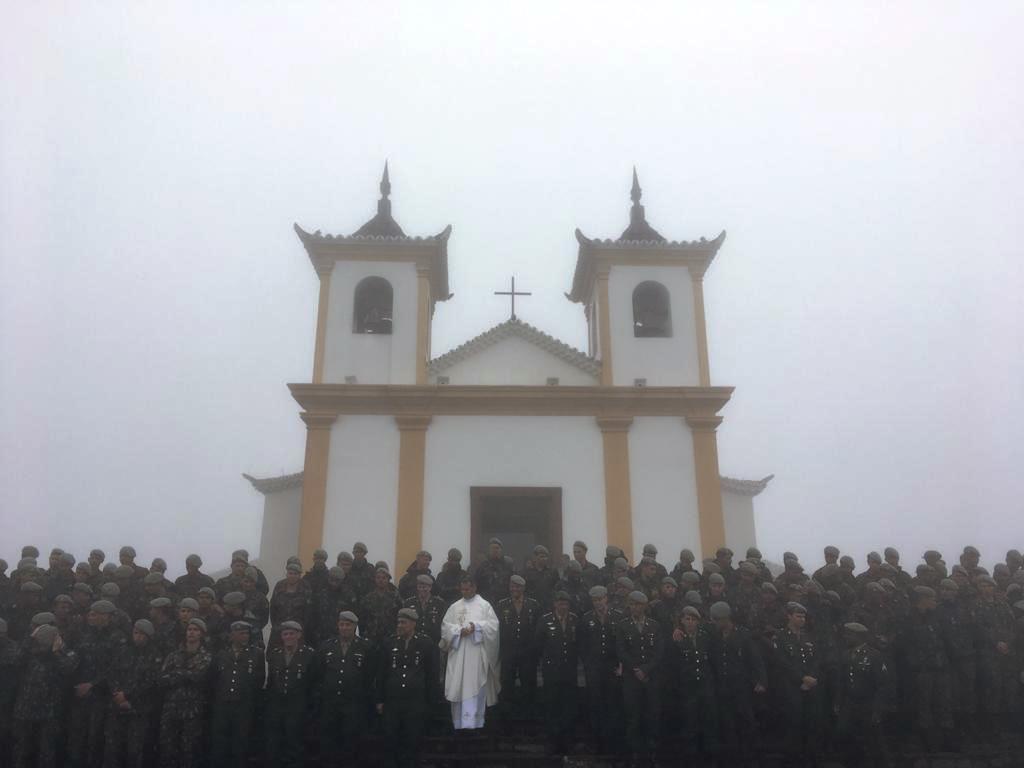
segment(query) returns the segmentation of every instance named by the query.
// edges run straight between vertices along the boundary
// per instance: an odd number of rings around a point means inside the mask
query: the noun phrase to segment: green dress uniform
[[[657,679],[664,656],[664,635],[657,622],[645,617],[640,623],[627,616],[616,626],[616,653],[622,665],[622,679],[623,695],[627,725],[627,738],[634,758],[652,754],[658,743],[661,713],[660,690]],[[646,679],[641,681],[634,672],[638,669],[645,673]]]
[[[237,650],[229,644],[214,655],[212,667],[214,680],[212,731],[211,737],[213,765],[240,768],[247,764],[251,748],[253,724],[265,685],[266,669],[263,649],[251,644]]]
[[[680,712],[684,756],[691,760],[699,756],[705,758],[714,757],[718,747],[718,724],[715,694],[715,686],[710,656],[710,633],[702,628],[694,635],[687,635],[679,640],[672,640],[668,648],[672,662],[671,666],[678,680],[676,702]]]
[[[292,654],[287,653],[282,645],[277,645],[268,653],[267,704],[265,724],[267,736],[267,752],[269,763],[277,768],[297,768],[303,765],[304,745],[304,725],[310,709],[313,680],[312,670],[315,652],[306,645],[299,645]]]
[[[499,620],[499,645],[501,688],[500,696],[505,709],[521,716],[531,713],[534,704],[537,682],[537,667],[534,637],[541,610],[539,603],[532,598],[524,597],[518,609],[512,598],[508,597],[498,603],[496,613]],[[516,681],[519,685],[517,695]]]
[[[567,751],[575,724],[578,707],[577,700],[578,631],[579,617],[570,611],[562,619],[554,611],[543,615],[537,623],[534,642],[537,650],[543,683],[547,735],[555,752],[561,754]]]
[[[883,655],[880,651],[865,643],[846,651],[843,656],[839,686],[837,706],[838,712],[838,740],[845,758],[844,764],[850,768],[858,765],[883,768],[889,763],[881,724],[885,709],[888,681],[888,668]]]
[[[624,618],[618,610],[609,608],[602,619],[595,610],[588,611],[581,621],[579,644],[585,675],[588,715],[592,735],[599,750],[606,755],[618,750],[622,741],[622,678],[617,674],[619,662],[616,650],[615,625]]]
[[[387,748],[387,764],[393,768],[408,768],[415,765],[416,750],[429,706],[435,700],[438,681],[438,646],[427,636],[418,632],[408,639],[392,636],[383,643],[378,680],[377,701],[383,704],[384,731]]]
[[[338,766],[358,763],[360,735],[366,730],[375,677],[375,656],[371,644],[363,637],[355,637],[344,645],[339,636],[334,636],[325,640],[316,652],[314,670],[316,693],[319,711],[321,762],[324,766]]]

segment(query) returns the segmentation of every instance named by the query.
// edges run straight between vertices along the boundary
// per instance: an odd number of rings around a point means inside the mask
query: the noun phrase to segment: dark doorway
[[[562,552],[562,488],[534,487],[471,487],[471,535],[472,555],[474,564],[486,555],[488,541],[493,537],[501,538],[505,555],[514,558],[516,570],[520,572],[536,544],[542,544],[550,550],[553,567]]]

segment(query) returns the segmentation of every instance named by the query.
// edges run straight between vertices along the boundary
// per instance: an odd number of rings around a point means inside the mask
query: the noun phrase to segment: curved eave
[[[264,478],[257,478],[245,473],[242,474],[243,478],[250,482],[254,489],[265,495],[275,493],[294,488],[300,487],[302,483],[303,472],[299,472],[291,474],[280,476]]]
[[[773,473],[759,480],[745,480],[721,476],[721,486],[722,490],[734,493],[740,495],[753,497],[762,493],[774,477]]]

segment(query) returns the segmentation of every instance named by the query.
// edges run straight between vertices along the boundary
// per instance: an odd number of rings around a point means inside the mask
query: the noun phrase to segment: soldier
[[[227,575],[217,580],[214,585],[215,594],[222,599],[224,595],[229,592],[242,590],[242,581],[245,571],[248,566],[247,560],[240,556],[234,556],[230,564],[230,571]],[[198,596],[198,590],[200,587],[195,590]]]
[[[525,596],[526,581],[522,576],[514,575],[510,577],[509,591],[511,596],[499,602],[495,611],[499,621],[499,649],[501,664],[501,698],[506,714],[521,717],[532,712],[535,694],[537,677],[536,656],[533,644],[537,623],[542,613],[539,603],[534,599]],[[517,694],[517,680],[519,685]]]
[[[616,568],[615,564],[617,560],[624,559],[623,551],[617,546],[609,544],[606,548],[604,564],[599,570],[597,580],[599,584],[607,586],[611,585],[620,574],[616,574]]]
[[[313,565],[303,576],[303,581],[307,583],[314,598],[320,592],[327,588],[328,576],[328,568],[326,564],[328,557],[328,553],[323,548],[317,548],[313,554]]]
[[[844,764],[852,768],[856,765],[885,768],[889,762],[881,725],[885,707],[888,672],[882,653],[870,645],[870,630],[862,624],[851,622],[843,626],[847,649],[843,656],[836,708],[838,720],[838,737],[845,757]]]
[[[761,600],[761,590],[757,582],[759,575],[757,566],[749,561],[742,561],[736,570],[737,577],[730,592],[730,603],[734,610],[736,622],[749,628],[753,617]]]
[[[57,627],[45,625],[36,628],[22,645],[18,662],[21,672],[13,710],[14,764],[18,768],[26,768],[33,765],[37,768],[56,768],[61,741],[66,683],[78,662],[76,654],[65,649]]]
[[[321,642],[336,635],[337,617],[342,611],[351,611],[357,607],[357,598],[341,567],[334,566],[329,569],[325,588],[313,594],[313,621],[308,633],[310,637],[309,644],[314,648],[318,648]]]
[[[703,629],[700,612],[692,606],[686,606],[681,611],[669,647],[677,680],[675,688],[681,716],[684,755],[691,761],[698,758],[705,760],[713,759],[717,751],[718,741],[714,680],[710,660],[710,633]]]
[[[135,563],[136,553],[135,549],[130,546],[122,546],[119,552],[119,559],[121,566],[132,568],[133,574],[132,579],[140,582],[150,571],[142,566]]]
[[[99,578],[101,574],[101,570],[105,560],[105,554],[103,550],[99,549],[92,549],[89,554],[87,560],[90,570],[92,582],[97,585],[99,584]]]
[[[729,548],[724,546],[718,548],[716,552],[715,561],[719,568],[721,574],[724,578],[728,587],[731,588],[735,582],[737,577],[736,571],[732,564],[734,555],[733,551]]]
[[[206,627],[202,619],[192,617],[187,623],[184,643],[165,658],[160,677],[160,683],[165,693],[160,719],[159,750],[161,768],[190,768],[201,764],[209,697],[209,683],[212,660],[211,654],[204,646]]]
[[[31,581],[25,581],[19,586],[15,603],[12,613],[9,619],[9,634],[15,640],[21,640],[27,637],[31,629],[31,617],[38,612],[42,604],[43,587],[38,583]]]
[[[591,732],[601,752],[607,754],[621,742],[620,733],[621,714],[620,710],[622,669],[615,650],[616,639],[614,626],[624,617],[620,612],[609,607],[607,588],[599,584],[591,589],[589,594],[593,608],[584,615],[580,628],[579,646],[584,668]]]
[[[894,547],[887,547],[884,551],[884,556],[885,564],[892,568],[894,572],[890,577],[898,587],[905,589],[910,585],[911,577],[900,565],[900,554]]]
[[[165,657],[178,647],[177,625],[173,617],[173,606],[169,598],[163,597],[150,601],[149,618],[154,627],[154,635],[152,642],[159,650],[160,654]]]
[[[215,583],[212,577],[201,572],[202,560],[198,554],[189,554],[185,561],[186,573],[175,580],[175,592],[181,597],[187,597],[196,598],[200,587],[214,587]]]
[[[409,567],[406,572],[401,578],[398,585],[398,590],[400,598],[405,601],[416,596],[417,592],[417,580],[418,576],[425,575],[430,576],[433,582],[433,578],[430,567],[432,560],[432,556],[427,550],[422,550],[417,553],[415,561]]]
[[[359,765],[360,734],[366,729],[370,692],[375,676],[375,660],[372,647],[366,639],[356,635],[358,619],[355,613],[346,610],[339,613],[336,624],[337,634],[325,640],[316,653],[314,669],[319,702],[319,716],[321,759],[322,764],[339,768],[344,764]]]
[[[398,612],[396,633],[383,646],[383,658],[378,678],[377,711],[383,715],[385,740],[388,746],[387,763],[395,768],[414,766],[417,747],[428,707],[436,700],[439,675],[438,646],[425,635],[416,631],[418,617],[415,609],[403,608]]]
[[[829,545],[824,548],[824,556],[825,564],[812,574],[812,579],[822,583],[822,577],[827,566],[835,564],[838,568],[838,563],[840,556],[840,551],[837,547]]]
[[[116,606],[105,599],[93,603],[87,616],[88,627],[77,647],[79,662],[74,674],[70,713],[68,748],[69,766],[92,766],[100,764],[103,748],[103,727],[111,694],[110,675],[114,663],[126,643],[126,637],[113,623]]]
[[[266,678],[265,660],[263,650],[251,642],[251,627],[246,621],[233,621],[230,626],[229,644],[217,652],[212,661],[214,682],[212,732],[211,736],[213,765],[242,768],[248,761],[253,721]]]
[[[538,545],[533,548],[532,566],[525,569],[526,594],[537,601],[544,612],[551,608],[553,596],[558,580],[558,572],[550,566],[550,558],[548,549],[542,545]]]
[[[296,768],[303,764],[304,742],[303,738],[304,724],[310,705],[310,693],[313,683],[312,672],[314,651],[302,642],[302,627],[297,621],[287,620],[279,626],[279,643],[273,644],[268,657],[267,702],[266,726],[267,732],[267,752],[269,765],[282,768]]]
[[[573,543],[573,560],[579,564],[581,571],[581,576],[588,590],[600,581],[600,570],[598,566],[587,559],[588,551],[588,546],[582,541],[578,540]]]
[[[634,590],[640,591],[647,595],[649,601],[655,600],[659,596],[661,585],[661,577],[658,576],[657,562],[650,555],[645,555],[641,560],[639,565],[635,571],[633,577]]]
[[[573,731],[578,706],[576,700],[578,649],[577,627],[579,620],[578,616],[570,611],[570,598],[568,593],[559,590],[553,597],[554,610],[543,615],[536,626],[534,642],[538,652],[543,682],[543,690],[546,707],[546,729],[552,751],[556,754],[563,754],[569,751],[569,740]]]
[[[346,578],[351,578],[355,592],[361,598],[373,589],[375,577],[375,568],[366,558],[368,551],[366,545],[361,542],[356,542],[352,548],[353,560]]]
[[[616,652],[622,665],[623,695],[626,713],[628,738],[633,764],[652,755],[657,745],[661,714],[657,678],[664,651],[663,634],[657,624],[646,616],[648,600],[644,592],[634,591],[629,595],[629,616],[618,623],[616,630]]]
[[[934,729],[941,728],[948,744],[952,744],[952,707],[947,670],[948,662],[942,640],[935,621],[936,596],[933,589],[923,586],[914,587],[912,610],[897,643],[906,665],[908,702],[920,740],[927,751],[936,751],[939,745]]]
[[[699,573],[693,566],[695,559],[694,553],[690,550],[685,548],[680,551],[679,560],[670,575],[680,584],[682,584],[684,574],[688,572]]]
[[[977,632],[969,607],[958,599],[959,586],[952,579],[944,579],[939,584],[938,594],[939,602],[934,614],[936,623],[950,666],[951,695],[959,726],[973,736],[977,725],[977,706],[976,683],[977,657],[975,645]]]
[[[737,752],[749,763],[759,744],[758,729],[754,714],[753,696],[763,694],[767,688],[766,672],[761,656],[748,630],[732,622],[730,606],[723,601],[710,606],[709,615],[714,624],[709,650],[717,684],[716,693],[721,740],[732,752]]]
[[[435,590],[437,594],[444,602],[447,607],[460,598],[459,584],[462,576],[465,572],[461,565],[462,559],[462,553],[458,548],[453,548],[448,551],[447,560],[443,565],[435,583]]]
[[[109,680],[110,699],[108,703],[104,728],[104,768],[143,768],[153,763],[153,737],[156,713],[158,709],[158,680],[164,658],[153,642],[154,628],[150,620],[140,619],[134,623],[131,642],[120,649],[110,669]]]
[[[301,625],[308,621],[312,596],[309,586],[301,580],[302,568],[300,564],[293,562],[287,565],[285,579],[280,582],[276,586],[270,602],[270,618],[273,627],[277,628],[287,621],[297,622]],[[277,638],[272,638],[270,643],[274,645]]]
[[[253,627],[253,631],[262,637],[262,631],[269,622],[270,612],[269,600],[264,592],[260,590],[258,582],[260,572],[252,566],[247,566],[243,573],[240,591],[245,595],[244,612]]]
[[[479,595],[492,605],[496,605],[502,600],[509,596],[509,579],[513,573],[513,569],[505,562],[501,539],[491,538],[488,544],[488,556],[476,569],[475,580],[479,587]]]
[[[649,606],[650,617],[655,621],[665,634],[664,640],[667,644],[670,640],[685,603],[678,591],[678,585],[672,577],[666,576],[662,578],[660,589],[656,599]]]
[[[570,610],[580,616],[590,609],[589,592],[589,585],[584,579],[582,566],[575,560],[570,560],[565,566],[563,578],[556,583],[556,591],[564,591],[570,595]]]
[[[979,690],[984,691],[982,702],[987,716],[987,724],[992,730],[1000,726],[1008,730],[1012,727],[1008,715],[1015,710],[1015,695],[1018,682],[1018,672],[1015,668],[1011,645],[1014,635],[1015,622],[1012,610],[1006,602],[996,596],[996,582],[991,576],[982,575],[975,579],[978,596],[974,606],[974,616],[977,627],[977,666]],[[968,562],[973,562],[973,556],[968,558]]]
[[[391,582],[391,576],[387,568],[378,568],[374,576],[374,589],[363,596],[360,602],[360,612],[362,621],[361,632],[373,643],[380,643],[391,633],[402,605],[395,587]]]
[[[416,594],[405,601],[403,607],[415,609],[419,618],[417,631],[428,636],[433,642],[438,643],[441,637],[441,625],[447,606],[440,598],[432,594],[434,586],[434,579],[428,574],[419,574],[416,579]]]
[[[627,614],[629,610],[629,596],[634,590],[633,580],[626,576],[620,576],[612,583],[612,593],[609,599],[611,606],[622,613]]]
[[[658,582],[663,578],[669,574],[664,565],[657,561],[658,550],[655,545],[650,543],[644,545],[642,549],[642,557],[650,558],[654,562],[655,570],[655,576]]]
[[[821,729],[821,698],[824,687],[822,650],[806,630],[807,610],[801,603],[791,602],[786,605],[786,627],[775,636],[773,643],[775,667],[777,674],[775,694],[785,732],[784,749],[793,761],[811,765],[816,764],[821,748],[819,737]]]

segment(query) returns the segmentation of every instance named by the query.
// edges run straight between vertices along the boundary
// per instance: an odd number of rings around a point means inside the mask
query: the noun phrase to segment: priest
[[[476,584],[467,573],[460,579],[460,591],[463,596],[449,607],[442,621],[442,646],[448,652],[445,688],[446,699],[451,703],[454,729],[478,729],[483,727],[486,707],[497,703],[500,689],[499,654],[499,622],[491,605],[476,593]]]

